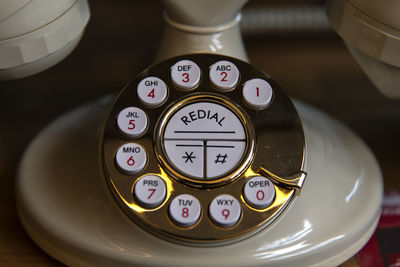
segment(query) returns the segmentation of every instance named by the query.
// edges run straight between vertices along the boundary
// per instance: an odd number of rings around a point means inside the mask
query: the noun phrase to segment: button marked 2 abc
[[[219,89],[226,91],[233,89],[237,84],[239,80],[239,71],[237,67],[231,62],[227,61],[219,61],[217,62],[211,66],[209,74],[210,75],[210,79],[212,84]]]
[[[142,146],[136,143],[126,143],[119,148],[116,154],[115,159],[117,166],[123,171],[129,174],[135,174],[139,172],[144,169],[147,161],[147,156],[146,152]]]

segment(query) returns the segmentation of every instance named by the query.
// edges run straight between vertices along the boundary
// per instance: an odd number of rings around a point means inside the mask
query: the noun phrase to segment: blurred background
[[[152,64],[158,47],[163,28],[162,5],[159,1],[98,0],[90,1],[91,19],[81,42],[72,54],[59,64],[46,71],[28,78],[0,83],[0,240],[0,265],[15,266],[48,266],[59,265],[36,246],[25,233],[18,219],[15,205],[14,186],[20,160],[30,141],[47,125],[63,113],[108,94],[117,94],[131,78]],[[313,0],[280,1],[276,0],[262,1],[253,0],[245,6],[243,13],[242,32],[249,59],[252,64],[269,74],[291,97],[315,106],[349,126],[368,144],[375,154],[382,168],[386,190],[400,188],[400,182],[397,176],[400,170],[398,151],[400,147],[400,100],[386,98],[377,90],[363,73],[338,36],[329,27],[324,14],[325,1]]]

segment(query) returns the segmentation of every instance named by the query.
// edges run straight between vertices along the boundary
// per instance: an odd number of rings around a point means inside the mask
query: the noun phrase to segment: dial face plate
[[[115,101],[104,127],[101,140],[102,151],[101,156],[106,179],[115,198],[127,214],[137,223],[160,237],[176,242],[192,245],[209,246],[225,244],[243,239],[266,227],[279,216],[302,185],[301,178],[304,156],[304,136],[300,120],[294,107],[290,100],[269,77],[249,64],[230,57],[206,54],[193,54],[170,59],[149,68],[132,80]]]
[[[247,136],[243,125],[234,112],[220,104],[204,101],[189,104],[183,107],[173,114],[168,120],[165,130],[162,134],[164,149],[167,155],[167,160],[171,163],[185,176],[200,180],[211,180],[216,179],[234,170],[236,166],[242,158],[245,151],[247,140]]]

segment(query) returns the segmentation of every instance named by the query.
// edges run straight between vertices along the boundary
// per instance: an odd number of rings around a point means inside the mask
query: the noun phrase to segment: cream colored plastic
[[[353,56],[357,61],[362,69],[367,75],[378,89],[380,89],[382,93],[389,97],[394,98],[400,98],[400,68],[392,65],[387,64],[373,57],[367,55],[347,42],[346,44],[349,50]]]
[[[15,12],[8,16],[2,11],[4,19],[0,21],[0,81],[24,77],[39,72],[48,68],[59,62],[69,54],[78,43],[87,24],[89,19],[89,8],[86,0],[33,0],[16,7],[14,0],[1,0],[2,7],[9,7],[7,12]]]
[[[0,21],[2,21],[6,19],[6,18],[22,9],[26,4],[30,2],[30,0],[0,0]],[[0,33],[0,34],[4,34],[2,33]]]
[[[396,0],[386,0],[382,1],[366,0],[336,0],[329,2],[328,11],[328,17],[332,26],[339,34],[343,39],[362,68],[374,84],[386,95],[390,97],[400,97],[400,17],[397,15],[400,8],[400,2]]]
[[[24,156],[20,169],[17,191],[19,213],[25,228],[33,239],[49,254],[68,265],[133,266],[336,266],[355,254],[366,242],[374,230],[379,217],[382,194],[382,183],[380,171],[374,157],[366,146],[352,133],[340,123],[308,106],[297,102],[296,106],[304,125],[307,147],[306,167],[308,175],[301,193],[279,219],[271,226],[249,238],[234,244],[218,247],[204,248],[183,246],[162,240],[148,233],[132,222],[122,211],[111,196],[99,163],[98,146],[99,131],[113,99],[109,98],[75,110],[56,120],[35,139]]]
[[[240,31],[239,24],[241,17],[239,10],[248,0],[229,1],[225,0],[221,1],[215,1],[209,0],[205,1],[187,0],[164,0],[167,7],[167,11],[164,15],[166,26],[158,53],[156,61],[161,61],[179,55],[193,53],[212,53],[233,56],[243,60],[247,61],[247,55],[245,51]]]
[[[386,25],[395,29],[400,29],[400,18],[399,14],[400,6],[400,2],[397,0],[381,0],[377,2],[376,0],[350,0],[351,4],[364,12],[369,16]]]
[[[204,0],[200,1],[196,0],[163,0],[167,10],[168,16],[177,23],[190,26],[205,27],[217,27],[235,20],[236,14],[238,13],[248,0],[217,0],[219,1],[211,0]]]

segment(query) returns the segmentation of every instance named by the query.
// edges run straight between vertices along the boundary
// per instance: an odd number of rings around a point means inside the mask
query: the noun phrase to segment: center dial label
[[[243,124],[236,114],[230,109],[223,105],[211,102],[204,101],[189,104],[180,109],[171,116],[165,128],[163,139],[165,151],[169,161],[176,169],[184,175],[197,180],[213,180],[218,179],[232,172],[240,162],[246,150],[247,136]]]

